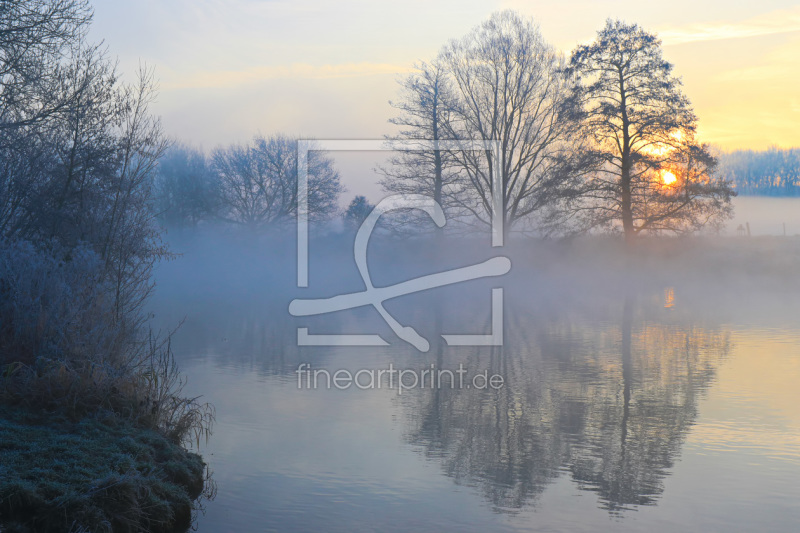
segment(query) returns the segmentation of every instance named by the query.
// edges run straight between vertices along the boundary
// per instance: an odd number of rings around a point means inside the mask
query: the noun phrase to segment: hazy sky
[[[169,135],[206,148],[250,138],[254,133],[281,132],[319,138],[377,138],[391,131],[386,121],[394,114],[387,101],[395,97],[398,77],[418,60],[431,59],[448,39],[461,36],[498,9],[512,8],[537,20],[546,39],[567,53],[576,43],[590,41],[608,16],[638,23],[663,37],[665,57],[673,62],[698,113],[702,138],[726,148],[800,145],[800,5],[790,0],[679,0],[668,2],[572,0],[552,1],[380,1],[150,0],[95,0],[94,39],[104,39],[126,75],[131,75],[140,61],[155,67],[161,90],[156,108]]]

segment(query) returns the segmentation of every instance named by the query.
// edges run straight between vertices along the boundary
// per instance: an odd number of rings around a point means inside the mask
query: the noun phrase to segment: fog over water
[[[200,394],[218,408],[215,432],[203,449],[220,490],[199,522],[199,531],[642,531],[786,531],[799,522],[800,414],[796,384],[800,376],[800,237],[717,237],[644,241],[631,253],[617,239],[600,237],[557,242],[511,238],[504,248],[490,248],[488,237],[478,235],[437,244],[424,239],[400,241],[375,233],[369,247],[369,273],[377,288],[501,255],[511,258],[511,273],[403,296],[386,302],[386,311],[430,341],[430,351],[421,352],[397,337],[371,306],[318,316],[294,317],[287,312],[291,299],[327,297],[365,289],[353,259],[351,234],[312,236],[308,288],[297,289],[294,228],[279,235],[249,235],[215,228],[168,236],[174,249],[184,255],[159,267],[152,322],[166,330],[183,321],[171,344],[188,378],[189,393]],[[327,372],[389,369],[465,369],[469,379],[480,373],[503,376],[502,387],[419,387],[402,390],[383,388],[309,388],[296,371],[300,365]],[[491,331],[491,289],[503,287],[503,347],[446,346],[440,334],[485,334]],[[314,334],[378,334],[390,345],[381,347],[297,346],[298,326]],[[746,215],[754,232],[777,211],[751,202]]]

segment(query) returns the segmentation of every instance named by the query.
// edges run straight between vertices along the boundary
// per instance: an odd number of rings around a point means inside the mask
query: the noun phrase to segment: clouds
[[[706,41],[747,38],[795,32],[800,32],[800,5],[793,8],[773,11],[737,23],[721,22],[698,24],[692,24],[682,27],[660,31],[659,34],[665,45],[674,45]]]

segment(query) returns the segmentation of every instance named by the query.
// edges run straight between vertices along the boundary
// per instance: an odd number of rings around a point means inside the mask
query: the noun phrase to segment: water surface
[[[667,257],[668,269],[639,263],[631,276],[619,259],[598,258],[598,264],[548,251],[546,260],[517,261],[505,291],[504,347],[450,348],[435,340],[437,333],[485,333],[489,325],[489,290],[496,282],[477,282],[402,298],[386,306],[402,323],[415,325],[433,344],[424,354],[395,338],[371,308],[300,320],[287,314],[288,301],[295,295],[292,263],[266,243],[253,246],[183,244],[185,255],[161,268],[154,307],[157,322],[165,327],[186,318],[171,343],[190,384],[188,389],[216,405],[217,421],[212,438],[202,450],[213,470],[219,493],[199,521],[200,532],[283,531],[791,531],[800,523],[800,391],[800,292],[796,283],[745,269],[723,273],[725,247],[707,262]],[[303,363],[332,372],[340,369],[433,368],[503,375],[500,389],[451,388],[379,389],[298,388],[297,366]],[[298,325],[323,333],[381,333],[390,347],[296,347]],[[320,280],[315,296],[360,287],[354,266],[344,256],[312,264],[311,281]],[[379,250],[373,264],[377,286],[439,269],[419,259],[381,262]],[[799,265],[789,253],[788,268]]]

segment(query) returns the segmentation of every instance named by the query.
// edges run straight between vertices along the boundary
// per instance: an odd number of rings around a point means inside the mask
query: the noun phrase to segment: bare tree
[[[405,148],[391,158],[387,166],[379,169],[384,178],[380,181],[384,190],[393,194],[424,194],[434,199],[443,208],[449,220],[459,214],[460,196],[463,192],[463,182],[460,178],[458,161],[451,151],[438,149],[437,142],[444,139],[450,120],[450,107],[454,101],[447,72],[440,61],[416,65],[416,71],[401,81],[401,95],[398,101],[389,103],[401,114],[389,121],[400,127],[399,135],[388,139],[403,141]],[[444,229],[430,223],[428,216],[419,216],[418,211],[413,210],[403,216],[392,218],[396,230],[409,225],[416,230],[431,226],[438,234]],[[418,151],[409,149],[418,145]]]
[[[0,224],[4,237],[39,242],[56,241],[64,251],[87,245],[97,253],[103,262],[104,282],[111,287],[116,316],[136,322],[142,318],[137,314],[151,289],[150,274],[155,262],[166,254],[153,218],[151,187],[155,164],[167,145],[158,120],[150,114],[149,107],[156,93],[152,72],[142,68],[136,84],[119,83],[115,65],[97,48],[82,45],[61,59],[51,90],[53,97],[63,102],[57,113],[4,131],[6,142],[1,146],[3,164],[9,171],[0,182]]]
[[[180,144],[170,147],[158,163],[158,169],[154,184],[157,215],[167,227],[196,227],[200,222],[212,220],[216,217],[218,202],[217,184],[205,155],[201,150]]]
[[[87,0],[4,0],[0,6],[0,132],[32,124],[45,119],[60,110],[71,101],[73,95],[81,87],[73,87],[73,93],[66,95],[52,91],[61,79],[62,57],[78,45],[88,28],[92,13]]]
[[[558,205],[571,194],[573,177],[569,162],[575,151],[572,146],[573,125],[564,107],[569,95],[570,81],[563,73],[564,60],[556,50],[545,42],[535,24],[510,10],[496,14],[461,39],[450,42],[440,55],[439,61],[447,70],[453,89],[454,98],[449,103],[444,135],[452,139],[499,141],[500,152],[466,150],[452,153],[460,165],[470,195],[460,204],[478,220],[488,224],[492,211],[493,157],[499,158],[502,215],[507,232],[519,221],[534,215],[547,218],[559,212]]]
[[[53,166],[51,137],[45,132],[52,131],[54,122],[69,104],[74,104],[77,95],[85,91],[85,84],[76,83],[64,58],[81,54],[82,38],[86,32],[92,15],[86,0],[8,0],[0,3],[0,235],[10,237],[33,231],[31,217],[36,206],[47,193]]]
[[[727,181],[713,176],[715,161],[706,146],[699,144],[695,138],[697,120],[687,97],[682,93],[680,80],[672,74],[672,65],[663,59],[658,38],[637,26],[609,20],[592,44],[579,46],[572,54],[569,69],[581,82],[575,89],[573,110],[581,114],[584,134],[592,143],[595,171],[582,193],[583,201],[582,210],[589,214],[595,224],[613,227],[619,223],[629,243],[639,233],[664,231],[685,232],[718,222],[730,214],[730,198],[735,194]]]
[[[346,226],[353,230],[357,230],[368,216],[375,206],[369,203],[365,196],[358,195],[353,198],[348,207],[343,214],[343,219]]]
[[[120,86],[115,66],[98,47],[86,47],[75,52],[73,56],[64,61],[57,89],[62,99],[72,95],[69,101],[52,120],[37,126],[37,135],[44,139],[53,159],[49,172],[48,185],[37,200],[38,209],[31,209],[34,226],[46,236],[57,237],[69,247],[80,241],[100,243],[105,237],[99,224],[100,210],[105,208],[105,194],[118,165]]]
[[[297,214],[297,141],[284,136],[277,135],[267,138],[257,135],[251,144],[216,149],[212,155],[212,167],[219,181],[220,215],[226,221],[255,228],[291,222]],[[310,218],[320,220],[333,216],[337,212],[337,196],[343,191],[333,160],[318,151],[308,151],[308,201]]]
[[[110,273],[116,290],[116,307],[119,313],[127,314],[140,308],[152,288],[151,273],[156,261],[169,253],[161,241],[153,210],[152,183],[158,159],[162,156],[168,145],[158,118],[152,115],[149,108],[157,93],[152,71],[142,67],[138,74],[138,84],[124,86],[118,94],[117,168],[110,181],[109,194],[110,208],[103,213],[102,226],[105,234],[100,250],[107,269]]]

